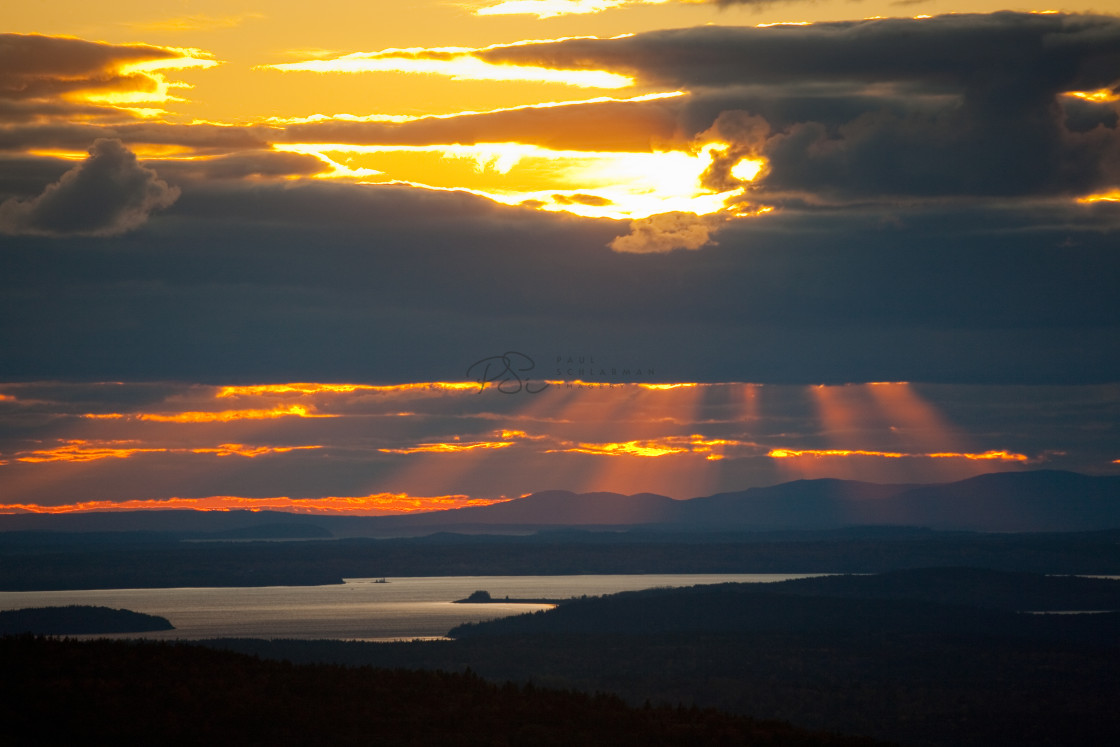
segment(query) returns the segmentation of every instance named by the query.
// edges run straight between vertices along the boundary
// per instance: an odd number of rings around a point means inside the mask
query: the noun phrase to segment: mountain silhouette
[[[823,530],[860,526],[907,526],[946,530],[1005,532],[1088,531],[1120,527],[1120,476],[1094,476],[1062,471],[1038,470],[1014,473],[992,473],[954,482],[934,484],[882,484],[836,479],[801,480],[683,500],[646,492],[632,495],[606,492],[543,491],[503,503],[423,513],[370,517],[239,511],[220,512],[152,511],[0,516],[0,531],[102,532],[160,532],[199,536],[253,530],[246,536],[259,537],[274,528],[278,537],[300,536],[299,526],[307,539],[328,532],[336,536],[382,536],[428,534],[436,532],[530,532],[545,529],[654,527],[672,530],[713,531]]]

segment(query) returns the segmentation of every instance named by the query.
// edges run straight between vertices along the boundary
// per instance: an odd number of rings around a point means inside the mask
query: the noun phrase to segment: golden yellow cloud
[[[393,48],[372,52],[358,52],[327,59],[318,59],[289,63],[279,63],[260,66],[261,68],[292,72],[351,73],[387,72],[438,75],[460,80],[551,83],[586,88],[615,89],[631,86],[635,83],[631,77],[601,70],[561,69],[531,65],[495,64],[487,62],[478,55],[491,50],[517,46],[519,43],[479,48],[464,47],[412,48]]]

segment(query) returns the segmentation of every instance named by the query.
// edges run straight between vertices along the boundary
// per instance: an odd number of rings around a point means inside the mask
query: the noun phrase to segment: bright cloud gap
[[[561,69],[529,65],[493,64],[485,61],[477,55],[488,50],[518,46],[528,41],[485,48],[456,47],[389,49],[373,52],[357,52],[330,59],[319,59],[300,62],[264,65],[259,68],[293,72],[338,73],[350,74],[380,72],[439,75],[458,81],[525,82],[556,84],[584,88],[616,89],[633,86],[635,82],[632,77],[601,70]]]
[[[332,169],[319,178],[349,178],[371,183],[406,183],[429,188],[469,191],[507,205],[521,205],[548,211],[562,211],[589,218],[640,219],[664,213],[689,213],[702,216],[731,210],[730,203],[764,168],[763,160],[742,157],[730,171],[738,186],[719,192],[700,183],[715,158],[730,147],[722,143],[706,143],[693,152],[679,150],[638,152],[555,150],[523,143],[482,143],[471,145],[358,145],[341,143],[279,144],[275,150],[316,156]],[[468,169],[455,168],[455,162],[467,162]]]

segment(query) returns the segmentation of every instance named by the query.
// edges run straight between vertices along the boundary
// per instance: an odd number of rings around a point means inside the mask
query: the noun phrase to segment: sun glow
[[[171,94],[171,89],[182,89],[192,87],[185,82],[168,80],[163,71],[175,71],[211,68],[220,64],[210,54],[198,49],[188,48],[168,48],[167,50],[180,56],[122,63],[111,71],[111,75],[136,81],[130,88],[113,90],[82,89],[65,97],[74,101],[112,106],[129,110],[142,116],[155,116],[164,112],[159,108],[135,108],[140,104],[160,104],[183,100]]]
[[[1101,202],[1120,202],[1120,188],[1110,192],[1085,196],[1078,199],[1078,203],[1089,204]]]
[[[1091,91],[1068,91],[1064,95],[1073,97],[1095,103],[1104,103],[1120,101],[1120,94],[1113,90],[1108,88]]]
[[[547,211],[566,212],[588,218],[639,219],[670,212],[710,215],[726,210],[731,199],[742,194],[743,188],[760,172],[765,162],[759,159],[742,158],[731,170],[741,186],[718,193],[702,185],[702,176],[729,146],[722,143],[707,143],[692,151],[677,150],[642,152],[555,150],[522,143],[483,143],[471,145],[359,145],[336,143],[275,145],[276,150],[313,155],[332,168],[317,178],[348,178],[376,184],[403,183],[435,189],[468,191],[506,205],[521,205]]]
[[[699,454],[709,461],[716,461],[726,458],[729,450],[740,450],[757,451],[757,444],[734,439],[704,437],[701,433],[685,436],[667,436],[642,440],[598,443],[593,442],[561,443],[555,448],[547,449],[545,453],[575,453],[610,456],[659,457],[674,455]]]

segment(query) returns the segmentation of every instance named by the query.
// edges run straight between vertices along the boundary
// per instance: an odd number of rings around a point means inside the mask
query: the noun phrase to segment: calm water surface
[[[348,579],[342,585],[283,587],[138,589],[31,592],[0,592],[0,610],[80,604],[120,608],[166,617],[176,630],[128,635],[153,639],[197,639],[224,637],[378,640],[392,640],[442,637],[456,625],[546,609],[549,605],[497,603],[481,604],[453,604],[476,590],[486,590],[494,597],[561,599],[581,595],[596,595],[649,588],[732,582],[772,582],[821,574],[657,574],[637,575],[404,577],[387,579],[387,583],[377,583],[375,579]]]

